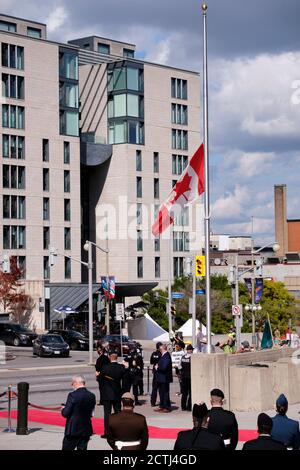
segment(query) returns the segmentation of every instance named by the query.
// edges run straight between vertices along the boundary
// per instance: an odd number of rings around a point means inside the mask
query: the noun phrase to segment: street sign
[[[184,293],[176,292],[172,292],[172,299],[180,299],[184,298],[185,294]]]
[[[205,295],[205,289],[196,289],[196,295]]]
[[[235,316],[240,316],[242,313],[242,305],[233,305],[232,308],[232,315]]]
[[[116,303],[116,320],[118,321],[122,321],[124,319],[125,309],[124,304],[122,303]]]

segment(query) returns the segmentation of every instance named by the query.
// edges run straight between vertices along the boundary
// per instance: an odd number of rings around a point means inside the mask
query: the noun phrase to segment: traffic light
[[[171,315],[175,317],[176,315],[176,307],[173,303],[171,306]]]
[[[195,273],[196,277],[205,277],[205,256],[196,256],[195,261]]]

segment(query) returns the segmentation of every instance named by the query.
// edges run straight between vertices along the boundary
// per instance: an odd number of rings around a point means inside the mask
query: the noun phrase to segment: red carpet
[[[65,426],[65,418],[62,417],[60,413],[56,412],[51,412],[36,410],[28,410],[28,421],[42,424],[63,427]],[[149,426],[149,437],[153,439],[176,439],[177,435],[179,431],[184,430],[179,428],[162,428],[153,426]],[[256,438],[257,434],[255,430],[239,430],[239,441],[244,442],[248,440]],[[103,418],[93,418],[93,425],[94,433],[100,435],[104,433]],[[7,412],[0,412],[0,418],[7,418]],[[17,412],[15,409],[12,413],[12,418],[15,419],[17,418]]]

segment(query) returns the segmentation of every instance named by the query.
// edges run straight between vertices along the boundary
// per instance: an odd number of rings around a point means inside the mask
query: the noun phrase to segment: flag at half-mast
[[[195,201],[204,191],[204,146],[202,143],[191,159],[187,167],[174,187],[166,200],[161,206],[159,210],[155,221],[152,227],[152,232],[154,236],[157,236],[166,230],[174,221],[175,216],[178,215],[185,206]]]

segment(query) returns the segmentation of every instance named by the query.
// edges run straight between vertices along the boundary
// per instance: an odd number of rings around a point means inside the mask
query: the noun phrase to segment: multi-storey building
[[[39,329],[50,324],[54,307],[66,299],[67,286],[77,288],[73,306],[77,307],[86,300],[86,269],[68,258],[85,259],[86,254],[82,249],[84,241],[88,239],[109,250],[108,274],[115,275],[123,297],[127,295],[138,295],[155,284],[166,285],[171,261],[173,277],[183,273],[184,259],[191,248],[190,232],[200,230],[195,225],[195,211],[185,211],[175,222],[171,245],[168,239],[150,237],[152,223],[159,206],[169,193],[200,143],[200,90],[199,75],[193,72],[146,62],[135,58],[135,45],[93,36],[60,44],[47,40],[46,25],[0,14],[1,72],[3,91],[0,128],[1,138],[1,167],[0,254],[6,252],[16,257],[25,270],[27,291],[32,294],[36,302],[34,321]],[[101,276],[107,273],[105,254],[96,249],[94,268],[95,292]],[[55,247],[59,253],[55,266],[49,269],[49,246]],[[47,308],[46,320],[43,306],[46,297]]]

